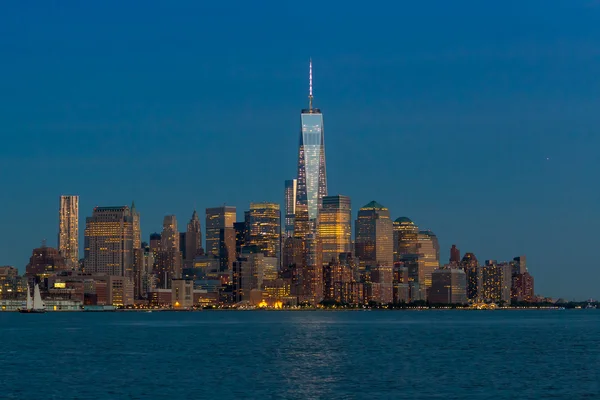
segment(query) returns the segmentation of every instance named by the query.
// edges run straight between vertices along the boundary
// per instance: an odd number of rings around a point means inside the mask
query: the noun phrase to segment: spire
[[[312,59],[309,59],[309,110],[312,110],[313,93],[312,86]]]
[[[135,211],[136,207],[135,209],[135,203],[136,202],[132,201],[131,210],[134,211]]]

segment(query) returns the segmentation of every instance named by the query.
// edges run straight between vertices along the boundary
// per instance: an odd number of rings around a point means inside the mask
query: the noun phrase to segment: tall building
[[[30,260],[26,267],[26,276],[36,276],[41,280],[46,277],[64,270],[69,269],[66,260],[58,250],[50,247],[45,246],[43,243],[42,246],[33,250]]]
[[[206,211],[206,221],[205,225],[206,233],[206,246],[205,250],[207,254],[211,254],[215,256],[219,256],[219,237],[221,229],[226,228],[233,227],[233,225],[236,221],[236,208],[231,206],[221,206],[223,207],[207,208]]]
[[[185,238],[186,260],[192,260],[197,255],[202,254],[202,239],[201,226],[199,218],[195,209],[187,226],[187,230]]]
[[[439,261],[439,246],[436,235],[429,231],[420,231],[418,235],[418,251],[419,257],[423,262],[423,274],[424,282],[419,282],[424,285],[426,289],[430,288],[432,284],[431,274],[440,266]]]
[[[419,229],[418,228],[413,221],[406,217],[398,217],[393,223],[393,240],[394,262],[399,262],[405,254],[417,254],[418,236]]]
[[[481,296],[480,296],[483,301],[494,302],[510,302],[511,296],[512,275],[511,266],[509,263],[498,263],[494,260],[486,260],[485,265],[480,268],[482,285]]]
[[[296,207],[297,183],[297,179],[293,179],[291,180],[285,180],[285,194],[284,198],[285,202],[285,210],[284,234],[285,238],[294,237],[294,227]]]
[[[79,247],[78,214],[79,196],[73,196],[67,195],[65,196],[60,196],[59,215],[58,252],[64,257],[68,267],[74,269],[78,267],[79,261]]]
[[[234,262],[236,258],[236,230],[232,227],[228,227],[220,229],[219,244],[219,272],[224,272],[231,273]]]
[[[461,260],[460,255],[460,250],[453,244],[450,250],[450,258],[449,260],[451,264],[456,264],[460,263]]]
[[[161,236],[161,250],[166,251],[175,251],[179,252],[180,246],[180,238],[175,215],[166,215],[163,220],[163,230]]]
[[[135,202],[132,202],[131,211],[133,222],[133,249],[140,249],[142,248],[140,219],[140,215],[135,206]]]
[[[129,206],[119,206],[115,207],[95,207],[92,216],[86,218],[85,239],[85,256],[84,264],[86,272],[99,273],[120,276],[132,277],[133,255],[133,220]]]
[[[245,219],[247,226],[247,236],[246,245],[256,245],[260,251],[267,257],[275,257],[280,263],[281,259],[281,216],[279,203],[250,203],[250,209],[245,214]]]
[[[323,258],[323,262],[327,264],[332,261],[339,260],[340,253],[351,253],[352,249],[351,237],[352,233],[351,228],[351,202],[349,197],[340,195],[328,196],[323,197],[323,204],[318,219],[318,230],[320,239],[322,243]]]
[[[467,288],[466,293],[469,300],[477,301],[481,296],[482,285],[481,274],[477,258],[473,253],[465,253],[461,261],[461,265],[466,275],[467,284]]]
[[[466,288],[466,274],[462,269],[456,268],[443,268],[435,270],[432,274],[432,284],[429,295],[429,302],[435,304],[463,304],[467,303]]]
[[[371,201],[359,210],[355,226],[355,246],[356,256],[366,265],[378,265],[393,266],[393,226],[388,209],[375,201]]]
[[[310,61],[309,70],[309,107],[301,111],[301,127],[299,143],[296,206],[296,219],[301,219],[295,222],[295,227],[302,231],[294,233],[299,236],[309,233],[314,228],[323,197],[327,195],[327,187],[323,119],[321,111],[317,108],[313,108],[312,75],[312,61]]]

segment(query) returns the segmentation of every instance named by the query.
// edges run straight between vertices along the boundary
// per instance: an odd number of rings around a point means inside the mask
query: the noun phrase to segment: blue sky
[[[313,58],[315,105],[324,112],[329,192],[350,195],[354,211],[373,199],[389,207],[394,217],[407,216],[439,236],[445,261],[451,243],[481,259],[505,260],[526,253],[538,293],[569,298],[600,297],[596,244],[598,239],[600,115],[600,3],[593,1],[436,1],[412,2],[322,2],[310,7],[296,2],[195,2],[13,2],[0,5],[0,205],[0,263],[24,268],[32,251],[44,238],[56,245],[59,194],[80,194],[80,224],[96,205],[136,204],[142,215],[143,236],[161,229],[163,215],[176,213],[182,230],[195,205],[199,210],[224,203],[237,206],[239,218],[251,201],[282,201],[284,180],[295,177],[300,109],[307,105],[307,63]]]

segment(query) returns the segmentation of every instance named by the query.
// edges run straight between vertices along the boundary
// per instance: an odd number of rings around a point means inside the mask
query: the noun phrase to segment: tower
[[[220,230],[224,228],[228,228],[232,227],[236,221],[236,208],[231,206],[221,206],[223,207],[207,208],[206,211],[206,221],[205,225],[206,233],[206,248],[205,250],[207,254],[211,254],[218,257],[220,252],[219,246],[220,236]]]
[[[393,226],[388,208],[374,201],[372,201],[361,208],[358,213],[358,217],[355,227],[355,234],[356,256],[367,265],[375,266],[379,264],[386,266],[393,266]]]
[[[133,221],[133,249],[141,249],[141,236],[140,219],[140,215],[135,206],[135,204],[132,200],[131,213]]]
[[[164,251],[179,251],[179,238],[180,240],[177,224],[176,215],[166,215],[163,220],[163,230],[161,236],[161,249]]]
[[[128,206],[119,206],[117,207],[95,207],[91,217],[86,218],[85,239],[85,259],[84,264],[87,272],[98,273],[104,273],[110,275],[132,277],[133,257],[133,219]]]
[[[312,61],[309,63],[309,108],[301,111],[301,126],[299,142],[297,186],[296,199],[296,217],[295,226],[299,231],[294,234],[299,237],[314,231],[315,225],[322,202],[322,198],[327,195],[327,186],[323,121],[323,116],[319,108],[313,108],[312,75]]]
[[[284,201],[285,207],[285,221],[284,230],[285,238],[294,237],[294,226],[296,207],[297,185],[297,179],[293,179],[291,180],[286,180],[285,183]]]
[[[335,196],[327,196],[323,197],[323,204],[319,216],[318,231],[320,240],[322,241],[323,263],[327,264],[333,260],[338,261],[340,253],[351,253],[351,204],[349,196],[337,195]]]
[[[60,196],[59,213],[59,223],[58,246],[59,253],[64,257],[68,267],[72,269],[78,267],[79,257],[79,250],[78,241],[79,237],[78,228],[78,210],[79,196],[73,196],[68,195],[64,196]]]
[[[195,209],[190,220],[187,226],[187,231],[185,237],[186,258],[189,260],[193,260],[196,255],[200,255],[202,251],[202,241],[201,226],[199,218]]]
[[[256,245],[259,251],[263,253],[266,257],[275,257],[280,263],[281,257],[281,235],[280,231],[281,227],[281,218],[280,205],[275,203],[265,203],[251,203],[249,211],[247,211],[245,217],[248,231],[246,245]]]

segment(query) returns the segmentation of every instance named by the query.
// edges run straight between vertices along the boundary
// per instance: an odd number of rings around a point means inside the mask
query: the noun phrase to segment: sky
[[[389,208],[393,217],[408,216],[422,229],[432,229],[440,239],[443,263],[447,260],[453,243],[463,252],[474,252],[479,260],[507,260],[525,254],[539,294],[570,299],[600,298],[600,272],[597,253],[600,193],[598,182],[600,135],[600,2],[591,0],[471,1],[367,2],[356,1],[307,3],[271,1],[127,1],[85,2],[39,1],[0,4],[0,263],[24,270],[33,249],[46,239],[49,246],[57,245],[59,195],[79,194],[82,250],[85,219],[96,205],[129,205],[133,199],[141,215],[143,239],[162,228],[163,215],[176,214],[182,231],[195,208],[236,205],[239,219],[252,201],[283,202],[284,179],[295,178],[301,109],[308,105],[308,59],[314,63],[314,105],[323,111],[329,193],[350,195],[354,212],[373,199]]]

